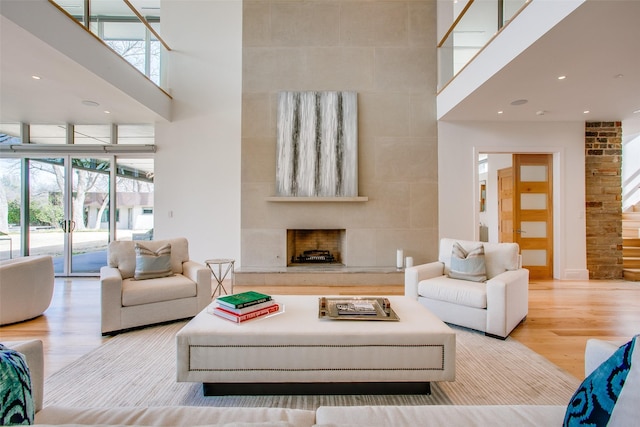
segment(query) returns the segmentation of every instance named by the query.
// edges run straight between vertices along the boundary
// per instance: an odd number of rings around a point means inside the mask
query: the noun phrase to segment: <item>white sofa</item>
[[[469,427],[536,426],[545,427],[562,425],[567,407],[563,405],[491,405],[375,406],[321,406],[316,411],[295,409],[274,408],[218,407],[152,407],[80,408],[57,406],[42,407],[42,395],[44,381],[42,341],[33,340],[25,342],[3,343],[24,354],[31,373],[36,409],[35,425],[114,425],[185,426],[272,427],[330,427],[334,426],[353,427],[391,426],[396,427],[433,426]],[[585,352],[585,372],[586,376],[618,349],[618,344],[597,340],[589,340]],[[640,375],[640,350],[633,355],[630,374],[627,378],[628,385],[635,379],[635,388],[629,391],[633,402],[640,398],[640,388],[637,380]],[[640,405],[629,405],[629,411],[626,415],[636,419],[640,416]]]
[[[476,242],[444,238],[440,241],[438,261],[406,268],[405,273],[405,295],[416,299],[445,322],[481,331],[490,336],[505,338],[528,315],[528,294],[529,272],[522,267],[517,243],[496,243]],[[449,277],[452,249],[455,241],[467,249],[479,244],[483,244],[487,280],[483,282],[476,282]]]
[[[205,308],[211,301],[211,271],[205,266],[189,259],[188,243],[186,238],[171,239],[139,242],[152,250],[156,250],[169,243],[171,247],[171,264],[173,276],[141,280],[135,280],[134,275],[136,263],[135,241],[115,241],[110,243],[108,249],[108,266],[102,267],[100,272],[101,288],[101,327],[103,335],[114,334],[127,329],[192,317]]]
[[[475,427],[523,427],[527,426],[536,427],[563,426],[568,406],[575,402],[567,402],[568,405],[481,405],[387,406],[319,407],[316,413],[316,427],[374,427],[379,426],[408,427],[420,426]],[[610,405],[610,392],[614,389],[624,388],[618,397],[612,415],[607,424],[610,427],[624,427],[635,425],[640,417],[640,371],[640,349],[634,351],[630,361],[630,371],[621,385],[620,380],[611,374],[621,375],[619,370],[609,367],[593,377],[611,380],[612,388],[607,387],[605,402]],[[586,378],[614,353],[623,343],[605,341],[597,339],[589,339],[585,351],[585,376]],[[582,410],[594,400],[591,389],[587,387],[587,392],[576,393]],[[588,419],[579,425],[604,425],[599,422],[590,424]]]
[[[0,262],[0,325],[14,323],[34,318],[41,315],[49,306],[52,300],[54,285],[54,269],[52,256],[28,256]]]

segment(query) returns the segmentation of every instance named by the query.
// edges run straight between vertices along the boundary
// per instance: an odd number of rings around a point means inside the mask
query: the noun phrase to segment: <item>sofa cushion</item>
[[[465,249],[459,242],[455,242],[452,247],[452,251],[450,265],[449,277],[456,279],[467,280],[477,282],[485,282],[487,278],[486,274],[484,248],[481,242]]]
[[[636,350],[638,340],[640,336],[636,336],[626,344],[622,346],[588,376],[578,388],[570,401],[565,414],[564,426],[606,425],[611,426],[624,426],[635,425],[640,417],[640,408],[638,404],[640,400],[640,350]]]
[[[36,414],[36,423],[41,424],[61,425],[59,424],[108,425],[184,426],[227,425],[231,426],[262,425],[276,426],[289,425],[297,427],[311,427],[315,420],[315,411],[299,409],[256,407],[205,407],[183,406],[115,407],[99,407],[87,408],[77,407],[47,406]]]
[[[464,280],[454,279],[444,276],[428,279],[419,282],[418,287],[418,294],[419,296],[441,301],[477,308],[486,309],[487,305],[487,299],[486,284],[483,282],[475,282]]]
[[[123,280],[122,287],[122,306],[133,306],[158,302],[174,300],[182,298],[188,298],[196,296],[197,292],[196,283],[181,274],[177,274],[170,277],[159,278],[143,280],[127,279]]]
[[[171,266],[171,244],[168,243],[155,250],[148,248],[142,244],[135,242],[136,264],[134,278],[138,280],[150,279],[171,276],[173,273]]]
[[[428,426],[465,427],[532,426],[559,426],[562,422],[563,414],[565,407],[560,405],[435,405],[413,406],[320,406],[316,412],[316,427],[365,427],[382,426],[405,427]]]
[[[4,426],[19,425],[28,425],[33,424],[35,412],[35,405],[32,391],[30,373],[24,356],[20,353],[1,344],[0,345],[0,425]]]
[[[136,264],[135,245],[135,241],[112,241],[108,247],[108,266],[118,268],[123,279],[134,277]],[[175,238],[166,240],[144,241],[144,246],[152,250],[156,250],[167,243],[171,243],[171,266],[174,273],[182,275],[183,269],[182,263],[189,260],[188,245],[186,238]]]

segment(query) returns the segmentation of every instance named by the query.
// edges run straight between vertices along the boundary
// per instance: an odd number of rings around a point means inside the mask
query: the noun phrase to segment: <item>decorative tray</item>
[[[391,307],[389,299],[381,297],[360,297],[334,298],[320,297],[318,317],[322,319],[341,320],[364,320],[387,321],[399,321],[400,319]]]

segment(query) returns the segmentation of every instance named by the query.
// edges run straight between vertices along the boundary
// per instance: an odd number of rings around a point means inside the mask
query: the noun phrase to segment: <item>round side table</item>
[[[231,272],[231,276],[230,293],[233,293],[234,279],[234,266],[235,260],[231,259],[210,259],[205,261],[205,264],[210,270],[217,283],[216,287],[213,291],[212,296],[213,298],[216,294],[220,295],[228,293],[223,283],[229,273]]]

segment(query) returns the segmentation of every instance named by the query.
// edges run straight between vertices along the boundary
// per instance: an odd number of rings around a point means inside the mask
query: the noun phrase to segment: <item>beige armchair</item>
[[[529,271],[521,267],[521,259],[519,253],[519,246],[515,243],[495,243],[477,242],[443,238],[440,242],[438,261],[405,269],[405,295],[416,299],[444,322],[482,331],[487,335],[504,339],[528,315],[528,293]],[[484,253],[485,280],[473,281],[471,276],[465,280],[451,277],[462,273],[451,274],[452,252],[455,243],[468,250],[481,245]]]
[[[101,285],[102,335],[111,335],[133,328],[192,317],[205,308],[211,301],[211,272],[207,267],[199,263],[189,260],[188,243],[184,237],[173,239],[138,242],[134,241],[117,241],[109,243],[108,252],[108,266],[102,267],[100,273]],[[136,242],[155,252],[170,243],[170,267],[169,276],[145,279],[136,279]]]
[[[41,256],[28,256],[0,262],[0,325],[20,322],[40,316],[49,306],[52,300],[54,285],[54,267],[52,257],[47,255]]]

